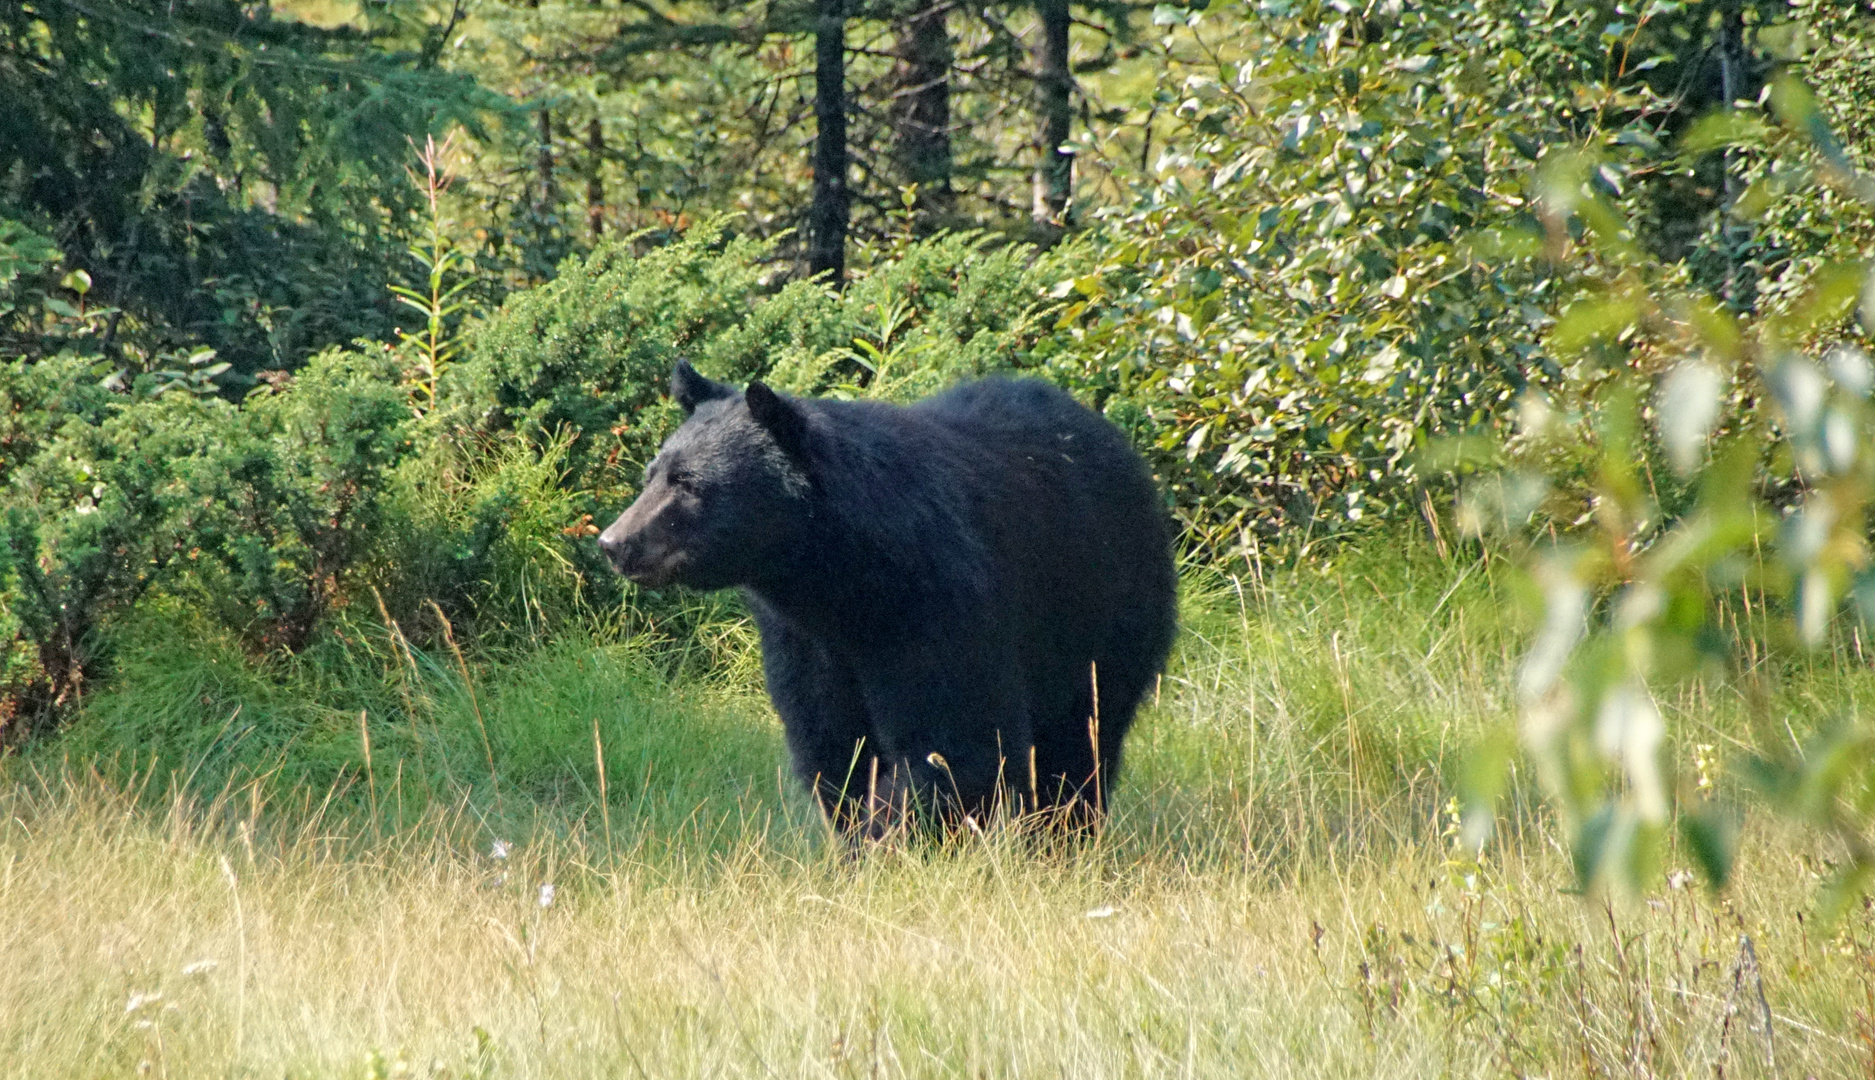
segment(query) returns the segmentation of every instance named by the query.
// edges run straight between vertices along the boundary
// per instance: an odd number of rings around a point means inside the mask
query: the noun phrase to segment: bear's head
[[[758,381],[743,392],[704,377],[680,360],[672,376],[671,395],[688,414],[685,423],[667,439],[647,469],[641,495],[599,536],[599,547],[618,572],[650,588],[674,583],[708,590],[750,583],[781,566],[798,540],[811,487],[806,466],[807,419],[801,409]]]

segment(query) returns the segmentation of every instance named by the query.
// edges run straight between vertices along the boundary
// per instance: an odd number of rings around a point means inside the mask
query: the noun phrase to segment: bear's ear
[[[701,375],[685,360],[679,360],[674,369],[671,381],[671,397],[677,401],[687,415],[693,413],[698,406],[707,401],[732,397],[735,391],[729,386],[715,382]]]
[[[759,425],[773,437],[787,455],[798,462],[804,460],[806,429],[805,418],[796,406],[758,380],[748,386],[745,397],[751,415]]]

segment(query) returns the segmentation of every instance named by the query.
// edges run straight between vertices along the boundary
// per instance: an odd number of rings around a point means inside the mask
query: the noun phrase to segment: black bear
[[[741,394],[679,362],[670,390],[688,416],[647,469],[642,494],[598,539],[612,566],[639,584],[742,589],[760,632],[767,689],[784,727],[794,767],[836,827],[849,834],[879,835],[913,810],[956,826],[997,809],[1046,813],[1071,829],[1090,824],[1105,806],[1127,729],[1166,658],[1175,633],[1176,581],[1169,522],[1147,467],[1117,429],[1062,391],[1044,382],[995,378],[965,384],[910,406],[787,397],[756,381]]]

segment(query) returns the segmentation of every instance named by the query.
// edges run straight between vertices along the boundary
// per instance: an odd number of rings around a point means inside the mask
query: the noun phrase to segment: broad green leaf
[[[1662,382],[1656,409],[1656,416],[1660,437],[1673,467],[1683,477],[1691,475],[1702,460],[1708,437],[1721,412],[1724,377],[1714,365],[1701,360],[1687,360],[1676,366]]]
[[[1707,804],[1683,813],[1680,819],[1681,832],[1687,851],[1709,887],[1714,890],[1722,889],[1728,882],[1734,865],[1737,827],[1734,817],[1715,805]]]

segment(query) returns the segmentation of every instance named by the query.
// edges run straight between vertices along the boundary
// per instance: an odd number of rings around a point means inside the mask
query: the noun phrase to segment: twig
[[[598,781],[600,806],[608,854],[613,850],[613,839],[610,821],[606,771],[598,719],[594,717],[593,722],[593,740]]]
[[[501,798],[498,777],[492,753],[492,748],[471,676],[462,652],[454,638],[452,625],[433,598],[427,601],[441,623],[446,641],[458,664],[484,746],[486,761],[491,781],[494,786],[497,804]]]

